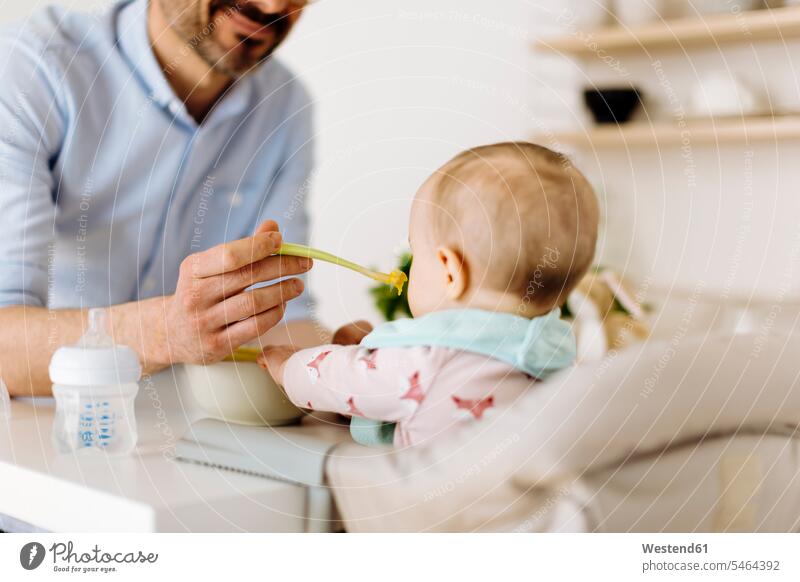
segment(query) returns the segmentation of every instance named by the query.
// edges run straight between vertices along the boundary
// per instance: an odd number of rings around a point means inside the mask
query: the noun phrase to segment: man
[[[115,340],[136,349],[146,371],[153,372],[175,363],[219,361],[240,345],[271,330],[275,340],[309,344],[319,340],[310,321],[308,300],[300,297],[304,283],[295,277],[312,267],[308,260],[273,256],[282,240],[305,241],[308,232],[302,198],[311,167],[311,109],[309,96],[293,74],[271,56],[296,23],[308,0],[124,0],[99,17],[51,7],[0,34],[0,60],[4,82],[0,94],[0,209],[0,372],[12,395],[49,394],[48,361],[56,349],[81,337],[88,307],[108,306]],[[269,217],[282,218],[282,232]],[[256,289],[252,285],[282,279]]]

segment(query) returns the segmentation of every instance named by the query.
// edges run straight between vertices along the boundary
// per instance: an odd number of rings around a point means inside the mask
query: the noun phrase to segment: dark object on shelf
[[[610,88],[606,89],[589,89],[584,91],[584,101],[598,124],[623,124],[629,121],[641,103],[642,95],[637,88]]]

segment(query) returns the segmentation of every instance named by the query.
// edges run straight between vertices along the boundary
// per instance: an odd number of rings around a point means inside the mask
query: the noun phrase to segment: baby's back
[[[512,407],[520,396],[534,385],[538,380],[501,361],[484,355],[448,348],[406,348],[428,352],[427,357],[419,358],[426,363],[427,373],[420,375],[420,391],[425,395],[418,408],[406,420],[399,422],[395,434],[395,445],[416,445],[432,438],[437,438],[468,423],[485,422],[497,422]]]
[[[339,412],[346,415],[396,423],[394,444],[398,446],[416,445],[441,436],[468,423],[496,421],[527,390],[536,383],[536,379],[499,360],[483,355],[452,348],[423,346],[368,349],[363,347],[329,345],[298,352],[288,360],[284,374],[284,385],[288,396],[297,405],[307,409]]]

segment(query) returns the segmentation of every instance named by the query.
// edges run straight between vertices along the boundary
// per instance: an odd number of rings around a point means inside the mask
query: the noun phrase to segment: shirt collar
[[[186,109],[185,105],[175,94],[153,52],[150,42],[147,27],[148,0],[126,0],[117,5],[115,17],[116,37],[121,52],[130,65],[139,82],[144,86],[152,101],[176,117],[194,126],[195,122]],[[250,107],[253,79],[251,74],[235,82],[226,92],[212,110],[204,123],[209,125],[244,114]]]
[[[154,102],[175,114],[178,109],[178,104],[185,113],[185,108],[168,83],[150,45],[147,29],[148,0],[128,0],[117,5],[115,19],[117,41],[121,52],[130,65],[139,81],[146,89],[150,97]]]
[[[575,339],[570,325],[560,319],[560,309],[556,309],[545,315],[530,319],[508,313],[500,313],[474,309],[436,311],[418,319],[403,319],[380,325],[362,340],[361,346],[370,349],[393,347],[434,346],[449,348],[480,354],[503,361],[532,376],[543,379],[554,372],[574,364],[576,357]]]

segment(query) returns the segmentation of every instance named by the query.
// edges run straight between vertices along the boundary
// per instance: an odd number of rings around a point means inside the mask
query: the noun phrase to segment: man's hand
[[[259,356],[257,361],[261,367],[266,369],[271,375],[277,384],[283,386],[284,382],[284,372],[286,362],[300,349],[289,346],[269,346],[264,349],[263,353]]]
[[[340,327],[335,333],[332,340],[332,344],[343,345],[356,345],[360,343],[363,338],[371,332],[373,328],[371,324],[365,321],[357,321]]]
[[[249,287],[258,283],[307,272],[312,267],[312,261],[304,258],[275,256],[283,240],[275,221],[267,221],[261,225],[254,236],[224,244],[187,257],[181,265],[175,295],[166,299],[163,336],[158,343],[166,352],[168,359],[165,363],[195,363],[206,364],[220,361],[238,347],[262,335],[278,323],[283,317],[286,303],[300,295],[305,287],[299,279],[291,278],[267,287],[245,291]]]

